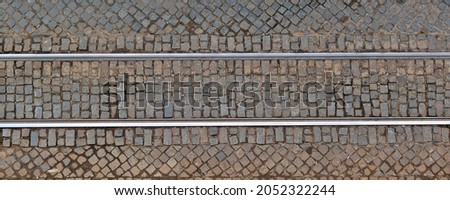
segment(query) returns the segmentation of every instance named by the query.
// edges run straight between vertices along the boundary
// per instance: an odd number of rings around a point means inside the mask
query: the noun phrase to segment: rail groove
[[[123,61],[152,60],[276,60],[280,59],[297,60],[368,60],[393,59],[397,60],[402,59],[446,59],[450,58],[450,52],[352,52],[348,53],[344,52],[327,52],[325,53],[78,53],[56,54],[0,54],[0,60],[5,61],[10,60],[23,61],[27,60],[36,61],[112,61],[110,60]]]
[[[92,119],[84,120],[78,119],[62,120],[58,119],[32,120],[0,120],[0,128],[103,128],[148,127],[236,127],[259,127],[282,126],[387,126],[410,125],[450,125],[450,118],[435,117],[417,118],[401,118],[395,117],[391,118],[377,117],[375,118],[292,118],[288,119],[284,118],[223,118],[207,119],[203,118],[199,119],[115,119]]]

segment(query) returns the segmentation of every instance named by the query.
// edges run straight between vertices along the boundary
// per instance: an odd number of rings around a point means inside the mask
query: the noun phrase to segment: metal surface
[[[346,59],[350,60],[373,59],[371,60],[380,59],[443,59],[450,58],[450,52],[366,52],[362,53],[88,53],[82,54],[78,53],[74,54],[0,54],[0,60],[20,60],[43,61],[92,61],[115,60],[121,60],[125,61],[136,60],[272,60],[283,59],[306,60],[341,60]]]
[[[99,120],[92,119],[86,120],[0,120],[0,128],[109,128],[132,127],[257,127],[280,126],[384,126],[407,125],[450,125],[450,118],[311,118],[307,119],[303,118],[293,118],[289,119],[273,118],[246,119],[244,118],[225,118],[213,119],[160,119],[156,120],[144,119],[132,119],[121,120],[117,119]]]

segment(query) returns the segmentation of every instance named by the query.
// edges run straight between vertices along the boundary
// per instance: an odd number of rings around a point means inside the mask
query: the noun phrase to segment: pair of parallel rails
[[[136,127],[257,127],[280,126],[384,126],[419,125],[427,126],[434,125],[450,125],[450,117],[408,117],[404,118],[396,117],[352,117],[350,118],[211,118],[189,119],[87,119],[71,119],[67,120],[59,119],[40,119],[0,120],[0,128],[113,128]],[[154,60],[270,60],[415,60],[438,59],[450,59],[450,52],[355,52],[353,53],[101,53],[47,54],[0,54],[0,61],[63,61],[67,62],[76,61],[131,61]]]

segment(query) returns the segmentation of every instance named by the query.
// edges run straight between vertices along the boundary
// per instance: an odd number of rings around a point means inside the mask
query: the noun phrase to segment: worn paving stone
[[[96,141],[95,130],[91,129],[89,130],[87,130],[86,134],[87,140],[87,144],[90,145],[96,144]]]
[[[57,144],[57,133],[55,129],[50,129],[48,132],[48,141],[47,139],[48,144],[46,144],[50,147],[58,145]]]
[[[66,132],[65,139],[66,137],[65,141],[65,145],[70,146],[75,146],[75,131],[73,130],[69,130]]]
[[[39,133],[36,131],[32,131],[30,137],[30,146],[38,146],[39,138]]]
[[[450,66],[447,60],[434,59],[422,61],[375,61],[371,60],[313,61],[195,61],[27,62],[0,62],[0,119],[72,119],[193,118],[385,117],[448,117],[450,112],[448,78]],[[275,1],[179,2],[148,1],[124,2],[56,2],[45,2],[40,6],[27,2],[5,2],[0,11],[4,16],[0,31],[0,51],[5,53],[20,52],[49,53],[86,51],[91,52],[314,52],[355,51],[445,51],[449,49],[448,20],[449,6],[447,2],[397,1],[355,1],[279,2]],[[448,178],[448,128],[435,126],[405,126],[401,127],[268,127],[240,128],[124,129],[74,129],[44,129],[2,130],[0,157],[7,154],[11,161],[4,172],[0,172],[0,178],[122,178],[255,178],[266,177],[383,179],[392,178]],[[165,91],[180,73],[185,88],[199,82],[217,81],[223,85],[234,82],[243,83],[247,81],[264,82],[265,75],[271,74],[270,80],[277,84],[294,79],[294,85],[287,88],[274,88],[264,97],[265,88],[254,86],[223,90],[235,95],[220,98],[210,106],[203,105],[178,107],[173,90]],[[246,104],[257,96],[272,100],[276,106]],[[306,94],[304,84],[312,81],[326,84],[325,90],[314,88]],[[181,91],[181,97],[205,98],[201,90]],[[128,81],[132,87],[102,87],[107,81]],[[289,108],[286,102],[301,96],[305,101],[299,107]],[[159,83],[153,88],[140,88],[141,84],[149,81]],[[154,95],[139,95],[141,89],[154,91]],[[78,171],[73,171],[85,162],[91,164]],[[58,173],[47,173],[51,168],[62,168]],[[99,95],[108,88],[111,96]],[[210,85],[205,85],[206,91],[217,89]],[[330,76],[334,85],[326,85]],[[194,74],[193,81],[185,75]],[[319,103],[326,100],[326,108]],[[119,102],[126,99],[129,104]],[[149,101],[141,105],[144,99]]]
[[[7,62],[4,69],[7,78],[0,83],[0,90],[5,90],[5,95],[0,94],[4,101],[0,101],[0,119],[21,119],[25,118],[38,119],[95,119],[168,118],[236,118],[307,117],[446,117],[449,113],[445,95],[449,92],[444,85],[445,80],[441,77],[438,87],[435,78],[426,78],[413,71],[401,88],[398,81],[406,72],[403,61],[372,61],[360,60],[351,62],[350,68],[342,68],[342,61],[337,62],[327,61],[326,69],[323,61],[275,61],[271,62],[249,61],[240,62],[234,61],[221,62],[196,61],[193,70],[198,74],[194,77],[206,87],[202,90],[190,91],[179,91],[172,85],[157,85],[153,88],[145,88],[145,83],[157,80],[174,80],[166,77],[175,76],[182,71],[180,65],[186,61],[155,62],[155,67],[151,69],[149,64],[128,62],[104,63],[100,67],[98,62],[72,63],[74,67],[63,64],[56,64],[52,66],[48,63],[31,66],[26,65],[23,73],[21,63]],[[245,91],[238,91],[222,93],[223,96],[209,103],[206,98],[216,98],[211,81],[216,79],[223,85],[238,83],[235,88],[247,86],[253,81],[258,82],[271,79],[270,85],[255,86],[253,93],[265,98],[255,103],[248,102]],[[128,69],[127,81],[138,85],[126,89],[119,85],[109,87],[110,95],[100,95],[100,86],[109,80],[121,80]],[[336,85],[324,90],[314,90],[303,91],[310,80],[314,79],[325,83],[324,75],[337,78],[332,83]],[[450,66],[446,60],[427,60],[427,71],[448,72]],[[105,65],[119,64],[118,69],[105,74]],[[287,89],[282,89],[289,77],[296,81]],[[177,105],[180,101],[187,102],[191,98],[197,99],[192,105],[188,103],[181,107]],[[275,140],[283,140],[282,131],[275,130]],[[321,141],[323,135],[313,128],[314,138]],[[430,81],[431,85],[426,87],[422,84],[414,84],[415,79],[419,83]],[[218,134],[218,130],[210,129],[210,135]],[[92,69],[93,73],[87,73],[81,69]],[[363,80],[352,74],[363,74]],[[131,72],[132,66],[141,73]],[[315,109],[326,98],[326,103]],[[129,92],[137,89],[143,93]],[[326,141],[331,141],[331,137],[325,136]],[[180,78],[186,80],[192,79],[185,76]],[[272,72],[263,76],[263,71]],[[62,76],[51,74],[61,72]],[[374,83],[362,83],[367,80]],[[202,68],[211,70],[205,72]],[[378,86],[379,80],[383,85]],[[189,81],[183,84],[190,85]]]
[[[428,126],[404,126],[360,127],[355,127],[328,128],[324,127],[275,127],[271,128],[263,127],[251,128],[253,129],[243,128],[239,129],[226,127],[216,128],[169,129],[147,128],[143,129],[139,128],[127,129],[114,129],[113,131],[100,129],[72,129],[68,130],[64,129],[22,129],[22,136],[19,130],[11,129],[6,129],[4,139],[10,141],[7,146],[29,146],[50,147],[55,146],[60,147],[76,145],[80,147],[94,145],[158,146],[201,144],[209,143],[213,145],[220,144],[246,144],[244,143],[257,144],[312,144],[329,143],[350,144],[364,146],[368,145],[389,144],[395,145],[407,142],[425,143],[430,142],[444,143],[449,141],[449,136],[448,129],[444,127]],[[284,137],[277,140],[276,131],[280,131]],[[217,131],[217,134],[211,135],[207,130]]]
[[[4,33],[14,32],[18,34],[26,33],[30,35],[37,34],[43,35],[62,34],[76,35],[91,34],[95,29],[105,33],[116,31],[124,33],[132,31],[163,35],[186,34],[213,34],[223,36],[250,35],[260,34],[261,35],[286,33],[295,34],[299,31],[324,34],[331,33],[363,33],[370,32],[383,33],[387,32],[408,34],[425,32],[430,33],[448,33],[449,24],[445,14],[450,10],[448,5],[439,1],[426,3],[419,1],[409,1],[403,2],[387,1],[374,3],[367,1],[353,3],[349,4],[343,1],[319,2],[310,5],[293,1],[282,3],[275,1],[255,1],[203,2],[168,2],[160,1],[104,3],[88,2],[81,3],[49,2],[37,9],[30,2],[8,2],[0,10],[6,17],[2,19],[4,25],[0,31]],[[406,44],[405,37],[401,37],[392,41],[398,49]],[[270,48],[267,36],[258,39],[262,44],[262,50]],[[288,47],[289,37],[282,37],[280,46],[284,49]],[[9,44],[5,50],[12,51],[13,38],[6,38],[4,43]],[[80,50],[86,50],[88,43],[81,37]],[[372,48],[359,41],[356,45],[357,50],[362,47]],[[96,9],[103,9],[109,12],[92,12]],[[342,40],[338,40],[338,46],[343,45]],[[438,48],[435,41],[431,47]],[[431,11],[434,17],[427,17]],[[415,13],[410,16],[410,11]]]
[[[183,179],[226,179],[230,178],[245,179],[257,179],[261,177],[284,179],[448,179],[448,157],[434,157],[438,155],[445,155],[448,150],[449,146],[407,143],[396,146],[384,145],[368,146],[333,144],[282,144],[260,145],[241,144],[233,145],[228,144],[208,145],[186,145],[181,148],[153,147],[107,146],[75,147],[50,147],[43,150],[36,147],[15,149],[15,151],[1,151],[0,158],[7,161],[1,165],[6,173],[0,173],[0,178],[5,179],[29,178],[40,179],[52,179],[85,178],[89,177],[93,179],[115,178],[148,179],[172,178]],[[88,162],[91,167],[80,171],[75,168],[68,168],[64,166],[78,166]],[[215,166],[230,166],[222,173],[216,174]],[[40,167],[30,169],[26,166],[31,162]],[[177,155],[178,162],[166,155]],[[198,165],[198,160],[207,160],[202,164]],[[201,169],[203,173],[196,173],[196,169]],[[402,158],[398,160],[389,159],[395,157]],[[423,163],[432,167],[427,169]],[[51,172],[46,171],[50,169],[56,169]],[[258,162],[263,159],[268,162]],[[8,173],[16,171],[22,173]],[[319,158],[319,162],[313,161]],[[427,159],[433,157],[438,159]]]
[[[265,136],[266,138],[265,132],[263,128],[257,128],[256,131],[256,143],[259,144],[265,144]]]

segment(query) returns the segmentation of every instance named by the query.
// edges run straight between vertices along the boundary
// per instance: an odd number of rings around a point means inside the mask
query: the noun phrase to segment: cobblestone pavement
[[[384,52],[399,51],[403,52],[422,51],[448,51],[450,48],[450,36],[448,33],[439,35],[415,34],[370,34],[364,35],[342,34],[317,35],[313,34],[306,34],[299,36],[291,36],[286,34],[266,35],[240,36],[233,36],[229,37],[203,34],[197,35],[155,35],[136,33],[129,33],[113,36],[107,36],[107,34],[80,37],[76,36],[65,37],[53,36],[42,36],[38,35],[31,38],[25,38],[17,36],[0,36],[0,50],[6,53],[57,53],[80,52],[92,52],[96,53],[103,52],[363,52],[367,51],[372,52]]]
[[[2,129],[2,147],[0,147],[0,179],[70,179],[74,178],[105,179],[127,178],[142,179],[270,179],[448,179],[450,170],[449,128],[436,126],[380,126],[376,127],[300,127],[240,128],[207,128],[101,129],[78,129],[74,130],[60,129]]]
[[[177,1],[96,1],[4,1],[0,7],[0,15],[4,17],[0,23],[0,42],[3,52],[72,52],[80,51],[99,52],[213,52],[262,52],[284,52],[357,51],[442,51],[450,49],[449,20],[450,6],[448,1],[421,1],[417,0],[407,1],[402,0],[392,1],[379,0],[375,1],[336,1],[296,1],[233,1]]]
[[[208,118],[377,117],[450,117],[450,60],[347,60],[289,61],[281,60],[259,61],[147,61],[125,62],[49,62],[0,61],[0,119],[43,119]],[[357,127],[338,127],[238,127],[78,129],[0,129],[0,179],[114,179],[118,178],[149,179],[450,179],[449,126],[385,126]],[[450,50],[450,1],[387,0],[274,1],[266,0],[240,1],[109,1],[14,1],[8,0],[0,2],[0,53],[173,52],[401,52]],[[224,87],[224,95],[207,105],[204,97],[215,97],[219,84]],[[203,103],[180,106],[177,93],[186,104],[189,96]],[[240,104],[258,96],[261,101],[258,105]],[[178,79],[183,88],[175,90]],[[226,88],[235,82],[239,83],[238,87]],[[150,82],[157,83],[149,87],[143,83]],[[188,88],[199,85],[194,91]],[[111,87],[102,87],[109,82]],[[293,103],[290,108],[285,102]]]
[[[255,0],[249,1],[237,0],[215,1],[206,0],[198,1],[155,1],[151,0],[135,1],[92,0],[88,1],[16,1],[9,0],[3,1],[0,11],[0,15],[4,16],[0,23],[0,32],[4,34],[55,35],[88,35],[97,33],[102,34],[108,32],[114,33],[139,32],[162,35],[167,34],[210,34],[226,36],[285,33],[289,34],[318,33],[322,34],[337,33],[363,34],[368,33],[404,33],[408,34],[421,33],[433,34],[448,33],[450,24],[450,2],[446,0],[442,1],[406,1],[402,0],[390,1],[382,0],[366,1],[346,0],[342,1],[284,0],[280,1],[268,0]]]
[[[326,144],[333,143],[345,145],[384,145],[389,144],[395,146],[406,142],[427,143],[449,145],[449,127],[443,126],[388,126],[354,127],[350,126],[336,127],[273,127],[267,128],[259,127],[241,127],[237,128],[229,127],[214,127],[206,128],[202,127],[194,128],[129,128],[103,129],[2,129],[2,147],[14,147],[18,146],[25,147],[80,147],[93,145],[104,146],[125,146],[129,145],[140,146],[159,146],[182,145],[210,145],[227,144],[231,145],[254,144],[258,145],[277,144]]]
[[[93,146],[73,148],[67,147],[33,148],[7,148],[0,152],[0,177],[14,179],[70,179],[74,178],[91,179],[118,178],[149,179],[244,179],[318,179],[447,179],[450,172],[450,156],[448,145],[440,145],[409,143],[405,143],[397,146],[383,145],[369,146],[317,144],[304,144],[300,145],[286,144],[260,145],[245,144],[241,145],[195,145],[155,147],[115,146]]]
[[[450,117],[450,61],[446,60],[370,61],[366,60],[358,61],[326,61],[150,61],[126,62],[0,62],[0,119],[44,119],[173,118],[228,118],[257,117],[262,118],[281,117]]]

